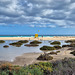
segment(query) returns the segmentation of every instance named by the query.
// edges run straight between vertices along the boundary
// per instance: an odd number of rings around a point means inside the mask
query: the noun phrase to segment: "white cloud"
[[[65,2],[70,3],[72,1],[70,0],[65,0]]]
[[[42,14],[45,16],[53,13],[53,10],[46,9],[42,11]]]
[[[75,3],[71,3],[73,4],[70,4],[70,7],[69,5],[70,9],[75,9]]]
[[[74,27],[75,25],[75,0],[45,0],[47,1],[43,0],[0,0],[0,25],[3,24],[7,24],[5,25],[10,24],[28,24],[29,26],[29,23],[31,27],[57,27],[55,26],[66,27]],[[38,23],[38,26],[37,25]]]
[[[30,27],[35,27],[35,25],[30,25]]]
[[[36,27],[48,27],[45,25],[36,25]]]
[[[4,23],[0,23],[0,25],[7,25]]]
[[[50,25],[47,27],[53,28],[57,26],[54,25]]]
[[[35,17],[35,21],[36,19],[37,21],[43,19],[40,17]]]

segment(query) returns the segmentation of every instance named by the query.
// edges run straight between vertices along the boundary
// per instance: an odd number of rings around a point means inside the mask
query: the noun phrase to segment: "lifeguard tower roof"
[[[35,38],[39,37],[38,36],[38,34],[35,34]]]

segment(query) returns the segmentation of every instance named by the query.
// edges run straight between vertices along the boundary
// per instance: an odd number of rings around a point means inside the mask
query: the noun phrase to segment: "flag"
[[[40,30],[37,31],[40,32]]]

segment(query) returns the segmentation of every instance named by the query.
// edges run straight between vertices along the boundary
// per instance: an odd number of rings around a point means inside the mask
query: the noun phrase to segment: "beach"
[[[0,75],[75,75],[75,0],[0,0]]]
[[[60,39],[63,46],[64,44],[65,43],[61,40],[65,40],[63,41],[68,40],[74,40],[75,38],[75,37],[64,37],[60,36],[62,37],[58,37],[54,36],[56,37],[40,37],[36,38],[32,37],[0,37],[0,40],[7,40],[8,41],[9,40],[8,44],[9,43],[15,41],[15,40],[19,41],[17,40],[30,40],[30,42],[33,40],[40,40],[45,44],[40,45],[40,47],[35,47],[31,48],[27,47],[28,48],[24,47],[24,44],[21,49],[21,47],[19,48],[17,48],[13,47],[13,49],[12,46],[7,49],[6,51],[9,51],[6,53],[10,53],[7,55],[13,56],[15,53],[16,58],[15,56],[15,59],[14,60],[10,62],[11,61],[0,61],[0,63],[4,63],[8,62],[13,64],[14,65],[20,65],[21,66],[33,64],[39,62],[46,62],[44,61],[40,61],[36,59],[40,56],[40,55],[44,53],[44,52],[38,49],[44,45],[49,45],[51,44],[47,41],[52,40],[52,41],[59,40],[60,42]],[[65,58],[65,57],[70,58],[75,58],[75,56],[74,56],[71,54],[69,53],[73,51],[73,49],[68,48],[70,47],[64,47],[66,48],[62,48],[57,51],[61,51],[56,55],[49,55],[53,57],[53,60],[49,60],[49,62],[52,62],[57,60],[61,60]],[[25,54],[25,48],[26,50],[26,51],[30,51],[32,52],[26,52]],[[16,57],[16,54],[17,53],[19,53],[17,52],[23,52],[18,54],[17,55]],[[11,52],[12,55],[10,55]],[[13,41],[11,41],[12,39]],[[11,51],[11,47],[12,49]],[[23,47],[23,51],[22,49]],[[14,52],[16,51],[16,53]],[[7,45],[7,42],[6,43]],[[69,49],[71,50],[68,50]],[[8,57],[9,59],[9,56]]]
[[[75,50],[75,40],[73,40],[73,36],[71,40],[71,37],[44,37],[39,39],[39,38],[30,37],[30,38],[21,37],[17,37],[9,38],[11,39],[4,37],[6,38],[2,38],[1,41],[3,43],[0,43],[0,60],[1,74],[0,75],[4,75],[2,73],[7,72],[4,74],[6,75],[6,73],[8,73],[9,70],[9,74],[10,75],[10,74],[15,75],[14,72],[18,75],[20,74],[23,75],[30,75],[28,74],[35,75],[37,71],[37,75],[44,75],[43,73],[45,73],[45,75],[47,75],[48,72],[48,75],[49,75],[54,72],[55,73],[50,75],[56,75],[54,74],[58,75],[59,70],[60,72],[65,70],[65,66],[68,72],[68,74],[64,74],[67,75],[68,75],[70,71],[72,69],[74,73],[72,74],[75,74],[75,54],[74,56]],[[11,44],[16,44],[14,43],[19,44],[19,43],[22,45],[18,46],[13,45]],[[7,47],[9,48],[4,48],[5,45],[9,46]],[[25,46],[27,45],[32,45],[30,46]],[[38,46],[33,46],[33,45],[37,45]],[[68,69],[70,66],[70,70]],[[33,73],[35,74],[31,74],[32,72]],[[71,68],[73,67],[74,69]],[[18,74],[16,73],[19,72]],[[55,66],[56,64],[56,68]],[[58,72],[57,70],[58,68]],[[30,71],[31,73],[29,73]],[[60,73],[59,75],[61,75]],[[40,74],[41,73],[43,74]]]
[[[52,37],[36,37],[38,38],[30,37],[0,37],[0,40],[68,40],[75,39],[75,37],[71,36],[56,36]]]
[[[14,65],[20,65],[21,66],[33,64],[39,62],[47,62],[45,61],[40,60],[42,61],[37,60],[37,58],[38,58],[40,54],[44,54],[42,53],[24,53],[23,55],[16,57],[14,61],[11,63]],[[57,60],[61,60],[65,58],[75,58],[75,56],[74,56],[71,54],[69,53],[73,51],[71,50],[67,50],[70,48],[66,47],[67,48],[63,48],[59,50],[61,52],[56,55],[49,55],[53,57],[53,60],[49,60],[48,62],[52,62]]]
[[[38,53],[32,52],[34,53],[25,53],[19,56],[17,56],[13,62],[5,61],[0,61],[0,64],[6,63],[10,63],[14,65],[18,65],[21,66],[33,64],[40,62],[47,62],[47,61],[43,60],[45,61],[39,60],[36,59],[42,54],[45,54],[42,52],[40,53],[36,52]],[[70,49],[70,47],[66,47],[58,50],[61,51],[56,55],[57,54],[49,55],[53,57],[53,59],[52,60],[48,60],[48,63],[49,62],[53,62],[59,60],[61,60],[65,58],[75,58],[75,56],[69,53],[71,52],[75,49]],[[48,51],[47,53],[49,53]]]

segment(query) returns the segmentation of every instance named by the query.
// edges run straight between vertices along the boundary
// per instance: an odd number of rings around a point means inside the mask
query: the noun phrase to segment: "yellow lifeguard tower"
[[[38,34],[35,34],[35,38],[39,37],[38,36]]]

